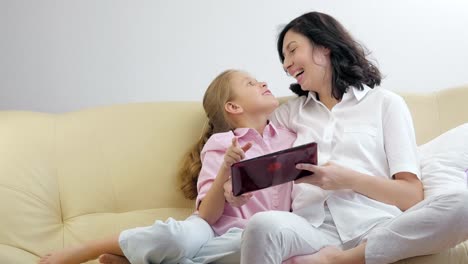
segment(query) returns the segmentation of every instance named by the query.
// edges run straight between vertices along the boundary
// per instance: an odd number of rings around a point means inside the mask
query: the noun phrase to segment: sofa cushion
[[[435,195],[454,189],[467,189],[467,176],[466,172],[468,168],[468,123],[462,125],[450,130],[427,143],[419,147],[419,151],[421,163],[421,167],[422,181],[424,186],[425,198]]]

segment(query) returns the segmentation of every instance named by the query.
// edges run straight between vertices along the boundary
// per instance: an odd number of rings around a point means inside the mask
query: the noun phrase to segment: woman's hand
[[[387,178],[368,175],[343,167],[332,162],[328,162],[322,166],[317,166],[310,164],[297,164],[296,168],[313,172],[313,175],[304,177],[295,181],[297,183],[309,183],[327,190],[349,189],[373,199],[387,204],[394,205],[404,211],[423,199],[423,188],[422,184],[415,174],[408,172],[400,172],[394,175],[394,180]]]
[[[326,190],[353,189],[354,177],[358,177],[357,172],[339,165],[332,162],[328,162],[321,166],[303,163],[296,165],[296,169],[305,170],[315,173],[313,175],[307,176],[299,179],[294,182],[297,183],[308,183],[319,187]]]
[[[250,193],[243,194],[239,196],[234,196],[232,190],[232,182],[230,178],[224,185],[224,195],[226,200],[231,206],[236,207],[240,207],[248,202],[253,195],[254,194]]]

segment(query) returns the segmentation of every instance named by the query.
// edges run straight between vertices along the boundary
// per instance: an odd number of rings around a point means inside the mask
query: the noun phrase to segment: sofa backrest
[[[27,112],[0,112],[0,245],[23,248],[33,252],[46,252],[52,248],[59,248],[79,238],[86,237],[94,227],[95,233],[104,228],[114,228],[118,223],[109,215],[108,222],[95,227],[87,225],[107,213],[122,213],[154,209],[150,213],[152,219],[185,216],[194,207],[194,201],[186,200],[177,189],[176,172],[182,155],[198,138],[204,122],[203,110],[199,102],[179,102],[175,103],[142,103],[104,107],[63,114],[50,114]]]
[[[423,144],[454,127],[464,123],[468,122],[468,85],[456,87],[457,88],[446,89],[436,92],[424,94],[418,93],[401,93],[408,105],[412,114],[417,138],[418,144]]]

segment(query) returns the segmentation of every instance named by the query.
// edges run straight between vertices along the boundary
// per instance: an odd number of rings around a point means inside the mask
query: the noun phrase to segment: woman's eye
[[[254,86],[254,84],[251,80],[250,82],[249,80],[248,85],[253,86]]]

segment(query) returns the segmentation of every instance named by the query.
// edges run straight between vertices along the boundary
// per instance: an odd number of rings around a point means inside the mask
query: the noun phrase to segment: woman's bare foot
[[[293,257],[282,263],[285,264],[327,264],[331,263],[335,264],[342,263],[341,258],[343,251],[337,248],[332,246],[328,246],[323,248],[316,253],[315,254],[298,256]]]
[[[99,262],[103,264],[130,264],[130,262],[125,257],[112,254],[104,254],[99,257]]]
[[[38,263],[41,264],[78,264],[82,263],[80,256],[81,256],[83,251],[80,247],[71,247],[73,248],[69,248],[51,253],[48,254],[44,256],[40,259]]]

